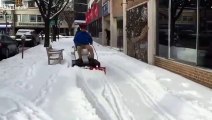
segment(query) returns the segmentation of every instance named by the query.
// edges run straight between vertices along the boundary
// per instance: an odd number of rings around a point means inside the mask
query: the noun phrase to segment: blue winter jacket
[[[92,37],[85,31],[81,31],[79,32],[75,35],[74,40],[75,46],[86,45],[92,44],[93,42]]]

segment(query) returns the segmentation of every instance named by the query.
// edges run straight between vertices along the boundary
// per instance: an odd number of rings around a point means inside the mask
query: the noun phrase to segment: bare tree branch
[[[59,18],[61,20],[65,20],[68,26],[70,33],[72,29],[72,25],[74,21],[74,15],[75,15],[73,10],[73,6],[72,3],[73,5],[72,1],[70,1],[65,9],[60,13]]]
[[[45,39],[44,46],[47,47],[48,47],[50,42],[49,40],[49,36],[50,20],[51,20],[58,16],[64,9],[69,2],[69,0],[35,0],[36,3],[38,7],[43,19],[45,23]]]
[[[56,16],[61,12],[63,11],[67,4],[68,4],[69,0],[66,0],[68,1],[63,4],[64,5],[59,6],[58,5],[59,9],[55,14],[50,17],[50,19],[52,19]]]

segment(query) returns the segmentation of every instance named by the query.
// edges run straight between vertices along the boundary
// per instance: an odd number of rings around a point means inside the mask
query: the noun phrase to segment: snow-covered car
[[[36,32],[35,30],[31,29],[19,29],[16,34],[16,39],[19,43],[20,45],[21,43],[21,36],[24,35],[26,36],[25,42],[26,44],[30,44],[32,46],[37,46],[35,45],[40,44],[40,40],[39,36]]]
[[[7,58],[18,53],[19,53],[18,42],[13,39],[9,36],[5,35],[1,34],[3,35],[0,35],[0,58]]]

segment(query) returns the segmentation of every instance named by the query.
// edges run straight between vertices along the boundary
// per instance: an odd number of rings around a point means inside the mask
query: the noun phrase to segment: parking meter
[[[26,37],[24,33],[21,37],[22,47],[22,60],[24,56],[24,48]]]

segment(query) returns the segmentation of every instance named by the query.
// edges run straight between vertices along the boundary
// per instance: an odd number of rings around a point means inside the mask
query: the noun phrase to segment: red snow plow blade
[[[106,75],[106,67],[91,67],[88,69],[93,70],[98,70],[103,71]]]
[[[101,67],[100,62],[98,60],[94,59],[89,59],[89,62],[87,63],[83,63],[82,59],[78,59],[76,60],[72,60],[72,66],[76,66],[75,65],[80,67],[84,67],[85,69],[94,70],[98,70],[103,71],[106,75],[106,67]]]

